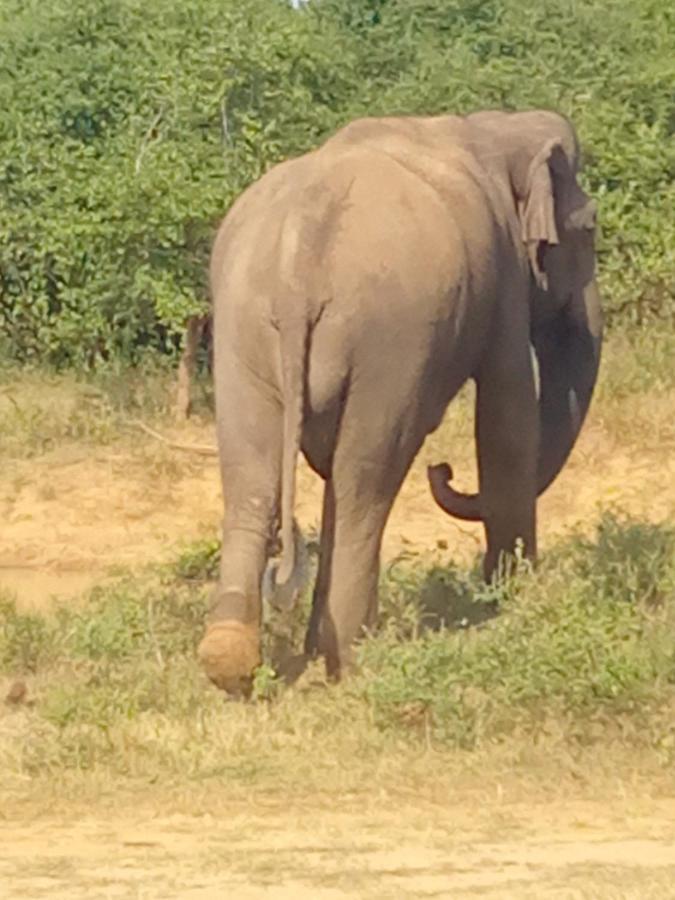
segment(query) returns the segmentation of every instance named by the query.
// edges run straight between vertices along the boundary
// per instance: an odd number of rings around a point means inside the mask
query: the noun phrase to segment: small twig
[[[221,103],[221,117],[223,140],[224,144],[228,147],[231,143],[231,137],[227,112],[227,98],[224,98]]]
[[[155,133],[164,113],[164,109],[161,109],[156,115],[146,132],[141,143],[138,154],[135,161],[134,171],[136,176],[139,175],[141,167],[142,160],[150,144],[151,140],[155,137]]]
[[[466,529],[460,526],[454,521],[451,518],[448,524],[449,524],[457,531],[464,536],[470,539],[480,548],[482,544],[480,537],[477,536]]]
[[[23,414],[20,406],[18,402],[15,398],[10,392],[10,388],[3,388],[1,392],[12,405],[18,413],[22,416]]]
[[[209,456],[216,456],[218,452],[217,448],[210,446],[202,445],[186,444],[172,441],[139,420],[130,420],[130,424],[136,426],[150,436],[161,442],[170,448],[186,452],[192,452]]]
[[[154,612],[152,599],[151,596],[148,600],[148,622],[149,632],[154,646],[156,658],[160,669],[164,669],[165,665],[164,659],[157,638],[154,626]]]

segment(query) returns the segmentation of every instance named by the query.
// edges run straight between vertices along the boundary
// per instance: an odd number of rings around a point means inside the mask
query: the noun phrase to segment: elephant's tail
[[[280,335],[283,385],[282,394],[284,413],[281,495],[281,529],[282,555],[276,575],[276,583],[280,586],[285,585],[292,577],[295,567],[294,509],[297,459],[300,450],[305,398],[305,383],[307,363],[309,329],[305,318],[295,317],[280,324]]]

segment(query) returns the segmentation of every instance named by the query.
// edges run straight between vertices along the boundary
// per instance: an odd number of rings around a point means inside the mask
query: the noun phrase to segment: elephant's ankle
[[[354,646],[350,643],[343,645],[336,640],[333,629],[320,626],[309,631],[305,641],[305,654],[309,659],[324,658],[327,679],[336,683],[352,672],[355,666],[355,655]]]
[[[259,623],[261,615],[261,600],[260,596],[241,590],[228,589],[224,590],[218,585],[214,592],[209,610],[206,617],[207,624],[215,624],[225,621],[230,621],[246,623]]]

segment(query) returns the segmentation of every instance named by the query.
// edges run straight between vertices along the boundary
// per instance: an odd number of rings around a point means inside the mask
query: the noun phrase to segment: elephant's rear
[[[493,268],[480,262],[481,253],[488,259],[497,225],[480,186],[461,169],[439,187],[450,168],[437,164],[438,181],[426,180],[418,172],[374,148],[360,147],[313,153],[275,168],[242,196],[227,218],[216,241],[212,266],[214,301],[214,363],[219,430],[227,433],[242,382],[284,413],[285,481],[292,479],[288,447],[302,445],[312,465],[326,477],[330,474],[347,396],[359,390],[371,405],[371,418],[383,431],[405,411],[405,429],[426,433],[436,428],[450,399],[476,366],[497,288]]]
[[[494,302],[495,286],[491,271],[468,256],[489,255],[496,224],[479,186],[460,171],[446,188],[446,194],[405,165],[370,147],[325,149],[274,168],[242,196],[225,221],[215,245],[212,266],[215,323],[214,350],[217,402],[224,403],[228,395],[226,373],[235,359],[267,394],[284,404],[283,350],[280,338],[286,333],[298,349],[301,332],[307,339],[307,365],[303,411],[307,447],[321,471],[328,464],[346,386],[355,379],[392,384],[406,371],[427,397],[409,399],[419,410],[428,411],[431,427],[475,363],[488,317],[483,306]],[[382,409],[397,405],[400,400],[383,389]],[[474,303],[467,302],[466,286],[472,280]],[[473,241],[466,240],[466,230],[472,228]]]

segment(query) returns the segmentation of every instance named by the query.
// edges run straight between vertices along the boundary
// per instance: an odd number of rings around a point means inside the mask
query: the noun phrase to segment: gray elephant
[[[475,380],[479,495],[463,495],[450,487],[451,468],[444,463],[429,470],[432,494],[448,514],[483,521],[487,544],[485,575],[491,577],[502,553],[511,554],[520,538],[528,557],[536,555],[535,500],[557,475],[572,449],[589,406],[600,359],[602,316],[595,276],[595,205],[578,185],[579,147],[572,125],[560,115],[546,111],[511,113],[491,111],[459,117],[361,119],[345,126],[315,151],[276,166],[241,195],[219,228],[212,253],[211,276],[214,307],[214,370],[218,437],[225,508],[220,578],[199,655],[211,681],[230,692],[244,690],[260,660],[261,578],[280,517],[283,554],[276,580],[286,582],[294,567],[293,519],[296,463],[299,450],[325,482],[317,580],[305,651],[325,657],[328,675],[336,677],[349,665],[353,640],[375,621],[381,538],[392,503],[425,437],[437,428],[450,401],[469,378]]]

